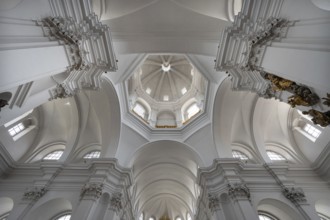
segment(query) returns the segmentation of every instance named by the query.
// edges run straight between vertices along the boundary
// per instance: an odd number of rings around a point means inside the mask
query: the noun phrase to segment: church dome
[[[145,59],[128,81],[129,99],[129,105],[132,112],[149,125],[154,128],[174,128],[181,127],[189,120],[199,113],[203,112],[204,106],[205,93],[207,85],[207,81],[202,75],[184,55],[180,55],[162,54],[158,55],[152,54]]]

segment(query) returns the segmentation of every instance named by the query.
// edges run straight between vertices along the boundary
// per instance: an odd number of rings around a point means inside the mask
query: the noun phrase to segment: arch
[[[150,105],[143,99],[139,97],[138,99],[137,97],[137,99],[132,107],[132,111],[142,118],[143,120],[148,121],[150,117],[151,109]],[[139,112],[134,109],[138,106],[139,106],[145,111],[143,115],[139,114]]]
[[[311,0],[312,3],[317,7],[324,10],[330,11],[330,4],[329,0]]]
[[[45,202],[34,209],[32,211],[27,217],[26,219],[29,220],[40,220],[51,219],[62,214],[68,213],[72,211],[72,205],[70,201],[64,198],[55,198]]]
[[[199,194],[196,192],[195,187],[198,165],[201,161],[194,151],[184,144],[174,141],[157,141],[155,142],[149,143],[137,150],[132,158],[134,169],[134,177],[136,184],[136,202],[137,212],[144,211],[146,217],[154,215],[158,218],[162,216],[167,211],[163,209],[159,209],[159,207],[168,207],[168,214],[173,220],[177,215],[183,217],[186,212],[192,213]]]
[[[177,125],[176,121],[176,117],[174,113],[171,111],[164,110],[164,111],[159,112],[157,115],[156,127],[168,126],[172,127],[172,126],[176,127]]]
[[[8,216],[13,208],[14,206],[14,204],[13,199],[12,199],[8,197],[0,197],[0,219],[1,219]]]
[[[83,159],[84,155],[85,155],[90,152],[95,151],[100,151],[102,150],[102,146],[98,143],[91,143],[93,144],[89,144],[79,148],[73,155],[74,160],[77,160],[78,161]],[[102,157],[102,155],[99,156]]]
[[[317,213],[321,216],[326,217],[329,219],[330,219],[330,199],[324,199],[316,201],[315,205],[315,209]]]
[[[262,161],[259,157],[257,153],[254,152],[253,148],[252,148],[249,146],[244,145],[246,144],[242,144],[240,143],[235,142],[231,144],[232,151],[239,151],[245,154],[249,158],[248,161],[251,162],[262,162]]]
[[[31,163],[35,162],[40,161],[47,155],[52,152],[60,150],[64,151],[66,148],[65,143],[59,142],[53,142],[55,143],[48,144],[41,147],[35,152],[33,154],[26,162],[30,162]]]
[[[285,203],[281,201],[274,199],[270,198],[266,198],[260,201],[259,202],[257,208],[258,212],[262,213],[262,212],[271,214],[273,216],[279,219],[292,220],[298,220],[302,218],[299,213],[296,212],[292,207]]]

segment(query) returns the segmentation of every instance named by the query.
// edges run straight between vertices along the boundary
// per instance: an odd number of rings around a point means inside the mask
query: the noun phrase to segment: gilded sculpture
[[[322,102],[324,103],[322,104],[329,106],[330,106],[330,94],[328,93],[327,92],[327,97],[321,99],[326,100]]]
[[[312,120],[314,124],[321,125],[319,126],[325,127],[329,125],[330,125],[330,111],[325,112],[321,112],[313,109],[309,109],[311,110],[301,112],[306,115],[308,114],[308,115],[312,116]]]
[[[281,91],[286,91],[294,94],[295,95],[289,97],[288,100],[288,104],[289,104],[293,107],[298,106],[296,105],[305,106],[312,106],[318,103],[320,99],[319,98],[316,94],[312,92],[309,88],[303,85],[299,85],[293,81],[279,77],[275,75],[268,73],[266,73],[263,75],[266,80],[270,81],[271,85],[270,83],[271,88],[274,92]]]

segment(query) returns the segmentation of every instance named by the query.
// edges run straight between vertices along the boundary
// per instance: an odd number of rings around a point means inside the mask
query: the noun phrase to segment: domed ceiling
[[[143,90],[151,97],[156,101],[160,102],[163,101],[176,101],[182,97],[191,87],[193,76],[194,71],[192,66],[184,56],[180,55],[150,55],[145,61],[141,67],[140,72],[140,78]]]
[[[204,108],[204,102],[207,85],[207,81],[184,55],[158,54],[151,54],[144,60],[140,66],[128,81],[129,107],[135,115],[154,128],[174,128],[181,127],[189,120],[199,113],[203,112]]]

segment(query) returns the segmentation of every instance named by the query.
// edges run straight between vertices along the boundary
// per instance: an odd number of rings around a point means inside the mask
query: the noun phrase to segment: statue
[[[327,97],[325,98],[321,98],[324,100],[326,101],[323,101],[323,104],[329,106],[330,108],[330,94],[328,93],[327,92]]]
[[[324,112],[324,113],[313,109],[309,109],[311,110],[301,112],[306,115],[307,114],[313,117],[312,119],[313,123],[319,125],[323,127],[329,126],[330,124],[330,111]]]
[[[270,81],[272,83],[272,87],[274,91],[281,91],[290,89],[290,88],[295,82],[282,78],[272,74],[266,73],[264,76],[265,79]]]
[[[293,95],[294,96],[290,96],[288,99],[288,105],[289,103],[292,108],[296,107],[296,105],[305,106],[309,106],[311,105],[300,96],[298,95]]]
[[[0,100],[0,110],[1,112],[1,108],[2,108],[9,104],[7,100],[1,99]]]

